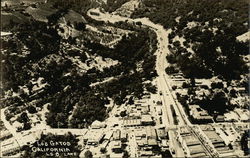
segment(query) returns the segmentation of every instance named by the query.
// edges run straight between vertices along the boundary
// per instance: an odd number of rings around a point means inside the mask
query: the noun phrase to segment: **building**
[[[1,132],[0,130],[1,135],[0,133],[0,141],[5,140],[3,139],[7,139],[13,136],[12,135],[8,130],[2,130]]]
[[[156,139],[152,138],[148,138],[147,141],[147,145],[153,147],[159,146],[158,145],[158,143]]]
[[[83,139],[85,143],[87,143],[89,145],[98,145],[101,141],[103,139],[104,135],[102,131],[103,130],[90,130],[85,134]]]
[[[225,120],[225,121],[230,122],[237,122],[239,120],[239,116],[233,111],[229,111],[229,112],[224,114]]]
[[[113,134],[113,131],[108,131],[105,135],[103,139],[106,140],[110,140]]]
[[[169,144],[168,140],[164,139],[165,140],[161,140],[161,149],[164,151],[169,149]]]
[[[216,117],[216,121],[219,122],[224,122],[225,120],[225,116],[221,115],[219,115]]]
[[[157,110],[158,115],[162,115],[162,110],[163,109],[159,108]]]
[[[168,137],[167,131],[166,131],[164,127],[164,129],[160,128],[162,129],[158,129],[156,130],[158,138],[158,139],[162,140],[163,139],[167,139]]]
[[[147,127],[146,130],[142,130],[142,129],[135,131],[135,134],[136,142],[140,151],[147,151],[151,150],[156,147],[158,147],[157,136],[156,131],[155,129],[151,127]]]
[[[122,130],[121,133],[121,140],[122,142],[126,142],[127,140],[127,132],[124,130]]]
[[[215,130],[212,126],[211,128],[202,129],[205,134],[209,139],[213,145],[215,149],[216,149],[220,156],[220,157],[224,157],[226,153],[227,156],[232,155],[233,155],[233,153],[226,144],[225,142]]]
[[[141,117],[141,121],[142,125],[153,125],[154,123],[153,119],[152,119],[151,115],[147,114],[146,115],[142,115]]]
[[[146,130],[146,134],[148,138],[156,139],[157,138],[156,131],[153,127],[147,127]]]
[[[136,140],[138,140],[142,138],[146,138],[147,135],[145,130],[138,130],[136,131],[135,132],[135,136]]]
[[[91,128],[94,129],[106,128],[105,127],[107,126],[105,124],[97,120],[95,121],[91,124]]]
[[[199,107],[201,106],[197,105],[189,105],[190,110],[190,114],[193,119],[194,122],[199,123],[206,123],[213,122],[213,117],[209,115],[207,111]]]
[[[141,124],[141,119],[124,119],[123,122],[123,126],[126,127],[130,127],[141,126],[142,122]]]
[[[4,157],[12,155],[16,155],[14,154],[20,151],[20,147],[16,140],[14,138],[10,138],[10,139],[5,140],[1,142],[1,146],[0,147],[1,151],[0,153],[0,157]]]
[[[236,130],[236,131],[241,132],[239,131],[244,131],[250,129],[250,124],[248,123],[234,123],[233,126]]]
[[[141,113],[138,111],[134,111],[129,113],[129,117],[135,119],[140,119],[141,117]]]
[[[215,130],[217,134],[218,132],[218,135],[222,138],[226,145],[230,145],[229,144],[236,146],[240,143],[240,138],[241,138],[239,133],[234,129],[235,128],[231,126],[229,127],[216,127]]]
[[[12,35],[12,33],[10,32],[1,32],[1,37]]]
[[[113,146],[111,147],[113,152],[116,153],[121,153],[122,151],[122,146],[121,141],[113,141],[111,145]]]
[[[250,118],[249,111],[248,109],[240,109],[238,108],[234,110],[235,112],[239,117],[240,121],[245,122],[249,122]]]
[[[22,146],[32,144],[36,142],[41,138],[42,130],[38,130],[36,131],[30,132],[24,131],[22,136],[23,137],[19,138],[18,142],[20,146]]]
[[[201,145],[199,139],[191,133],[187,127],[180,127],[178,130],[178,137],[180,142],[187,157],[205,157],[207,156],[204,149]]]
[[[113,132],[113,140],[120,140],[121,136],[121,132],[118,128],[117,130]]]
[[[146,156],[144,157],[153,156],[156,155],[151,151],[139,151],[138,154],[140,157],[143,157]]]

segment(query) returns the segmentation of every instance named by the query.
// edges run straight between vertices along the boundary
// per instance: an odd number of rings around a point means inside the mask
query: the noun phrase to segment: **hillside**
[[[172,31],[169,37],[170,42],[169,47],[172,52],[167,58],[168,62],[174,64],[166,70],[170,72],[180,70],[186,77],[193,78],[191,77],[200,78],[208,78],[219,75],[227,79],[239,79],[241,75],[245,74],[249,71],[241,56],[246,56],[249,48],[248,43],[236,40],[236,37],[245,33],[248,31],[248,4],[246,0],[235,1],[231,0],[217,0],[212,2],[205,0],[194,0],[188,1],[184,0],[180,1],[156,0],[143,0],[141,7],[134,12],[133,17],[147,16],[151,20],[162,25],[166,28],[170,28]]]
[[[33,118],[42,115],[46,120],[47,125],[56,128],[81,128],[89,126],[95,120],[103,121],[108,114],[108,106],[111,101],[118,105],[125,103],[129,99],[128,96],[133,96],[130,100],[134,98],[140,98],[146,93],[155,92],[155,88],[150,84],[145,84],[145,81],[150,81],[157,75],[155,71],[155,63],[156,57],[153,55],[156,49],[156,36],[154,32],[144,28],[143,29],[133,24],[122,23],[110,24],[104,24],[91,20],[85,19],[86,15],[82,15],[73,7],[69,9],[62,7],[57,7],[52,4],[36,4],[36,6],[28,6],[25,10],[25,14],[20,13],[28,19],[26,25],[14,24],[12,28],[7,30],[12,32],[13,36],[5,36],[3,39],[3,45],[1,53],[4,73],[3,76],[3,102],[2,107],[7,107],[6,114],[6,120],[17,121],[24,125],[23,131],[35,126]],[[28,119],[24,121],[21,117],[27,115]],[[46,115],[43,111],[47,111]]]

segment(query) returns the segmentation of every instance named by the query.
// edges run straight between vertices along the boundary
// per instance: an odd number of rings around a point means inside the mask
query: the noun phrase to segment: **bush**
[[[183,88],[189,88],[190,86],[187,82],[183,82],[182,87]]]
[[[174,85],[173,87],[172,85],[172,90],[176,90],[177,88],[178,87]]]
[[[32,114],[37,113],[37,111],[35,107],[34,106],[30,106],[27,108],[28,112]]]
[[[170,75],[176,73],[178,73],[178,70],[173,66],[168,66],[165,70],[166,73]]]
[[[149,83],[145,85],[147,91],[152,93],[155,94],[156,94],[157,90],[157,87],[156,86],[151,84],[152,83]]]
[[[224,86],[222,82],[213,82],[212,81],[211,86],[212,89],[219,88],[217,89],[222,89]]]

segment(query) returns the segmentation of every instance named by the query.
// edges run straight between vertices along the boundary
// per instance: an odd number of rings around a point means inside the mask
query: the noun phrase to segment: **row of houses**
[[[5,141],[1,141],[1,145],[0,149],[1,149],[0,153],[0,157],[7,157],[11,155],[14,155],[19,152],[21,148],[20,147],[20,146],[17,141],[16,141],[14,137],[12,137],[12,138],[4,140]]]
[[[136,143],[138,147],[138,152],[139,156],[154,156],[153,150],[158,147],[157,136],[156,130],[152,127],[146,127],[146,129],[140,129],[136,131],[135,130],[135,135]]]
[[[180,127],[178,130],[178,137],[180,142],[182,146],[184,151],[188,157],[206,157],[208,156],[205,151],[197,137],[194,136],[187,127]]]
[[[203,109],[198,105],[189,105],[190,112],[189,110],[190,115],[193,120],[193,122],[198,123],[209,123],[213,122],[213,117],[209,115],[207,111]]]
[[[220,134],[218,133],[216,131],[214,127],[210,125],[206,126],[200,126],[205,135],[206,135],[213,145],[217,152],[218,152],[220,157],[225,157],[227,156],[232,157],[236,156],[233,152],[235,151],[231,150],[230,150],[228,146],[222,138]]]
[[[140,115],[140,117],[136,119],[135,118],[127,117],[129,118],[124,118],[123,122],[123,126],[126,127],[130,127],[143,126],[154,125],[155,122],[154,121],[151,115],[147,114],[143,115]]]

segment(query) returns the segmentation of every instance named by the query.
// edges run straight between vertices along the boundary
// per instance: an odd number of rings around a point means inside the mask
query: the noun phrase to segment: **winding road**
[[[176,133],[170,128],[175,128],[177,127],[174,123],[173,115],[170,107],[173,106],[175,112],[177,116],[178,122],[178,126],[187,126],[192,134],[198,138],[200,142],[208,156],[212,157],[216,157],[218,155],[215,150],[211,152],[212,151],[208,149],[212,146],[209,146],[204,142],[202,137],[200,137],[200,133],[194,130],[192,124],[189,120],[181,104],[177,101],[172,92],[172,89],[169,84],[170,78],[165,72],[165,69],[168,65],[166,58],[166,55],[170,53],[170,52],[167,46],[169,42],[168,41],[168,35],[171,31],[171,29],[168,30],[164,29],[162,25],[154,23],[147,18],[143,18],[133,19],[112,14],[105,12],[101,12],[99,8],[93,8],[88,11],[87,14],[90,17],[98,21],[102,21],[107,23],[124,22],[132,23],[141,22],[142,25],[154,30],[157,35],[158,47],[155,53],[156,57],[156,70],[159,76],[157,78],[157,83],[158,91],[162,93],[161,98],[163,102],[163,110],[164,118],[163,122],[169,130],[170,144],[170,149],[176,152],[172,153],[176,157],[183,157],[185,156],[183,152],[182,148],[176,138]]]
[[[156,70],[159,76],[157,78],[157,83],[158,91],[162,91],[162,95],[161,97],[163,104],[163,115],[164,117],[163,122],[167,128],[174,128],[178,127],[174,125],[174,119],[172,113],[170,109],[171,103],[178,115],[182,116],[179,111],[177,107],[176,102],[173,97],[171,93],[171,91],[167,82],[166,83],[165,69],[168,65],[167,61],[166,60],[166,55],[170,53],[169,49],[166,47],[168,43],[168,34],[172,31],[170,30],[165,30],[162,25],[156,24],[152,22],[147,18],[143,18],[133,19],[107,13],[103,13],[97,8],[95,9],[90,9],[87,14],[90,17],[96,20],[101,21],[112,23],[123,21],[124,22],[132,23],[141,22],[142,25],[154,30],[157,36],[158,45],[157,46],[158,48],[155,53],[156,57]],[[182,148],[178,141],[177,141],[175,132],[173,130],[169,130],[169,134],[171,145],[170,143],[170,148],[172,148],[175,152],[175,156],[178,157],[183,157],[185,156]],[[183,120],[187,118],[180,117],[180,118],[184,118],[179,120],[183,126],[187,121],[191,124],[188,119]],[[93,12],[98,14],[90,14],[93,13]]]

